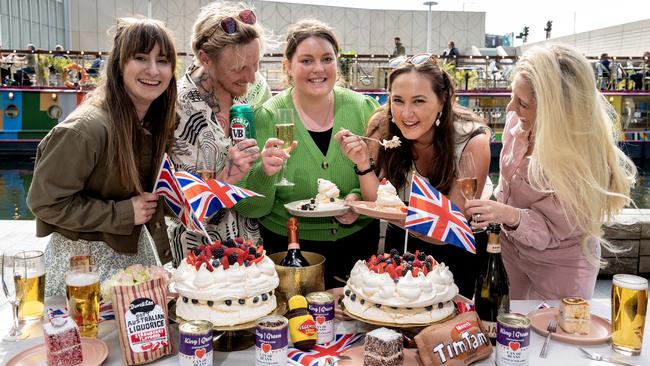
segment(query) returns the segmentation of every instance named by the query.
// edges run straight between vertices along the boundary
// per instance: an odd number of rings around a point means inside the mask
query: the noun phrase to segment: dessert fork
[[[541,358],[546,358],[548,353],[548,348],[550,341],[552,333],[555,333],[557,329],[557,322],[553,319],[551,320],[550,320],[548,325],[547,328],[548,333],[545,340],[539,356]]]
[[[341,355],[337,356],[329,356],[326,361],[325,365],[336,365],[337,363],[338,362],[342,360],[350,360],[351,358],[352,357]]]
[[[602,356],[601,354],[594,352],[588,351],[582,347],[578,348],[589,358],[596,361],[601,361],[618,364],[629,366],[638,366],[638,364],[637,364],[620,359],[619,359],[612,357],[613,358]]]
[[[390,149],[399,146],[401,143],[398,139],[396,143],[394,140],[387,140],[381,141],[378,139],[357,135],[359,138],[367,140],[376,142],[377,143],[385,149]]]

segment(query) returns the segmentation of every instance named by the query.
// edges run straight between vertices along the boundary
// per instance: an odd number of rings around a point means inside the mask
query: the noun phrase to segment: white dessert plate
[[[342,202],[339,204],[329,204],[329,207],[322,209],[317,206],[313,211],[306,210],[302,210],[300,207],[305,204],[310,202],[310,198],[306,200],[301,200],[288,203],[284,205],[288,212],[294,216],[303,217],[329,217],[338,216],[347,213],[349,209],[348,205]]]
[[[106,343],[99,339],[82,337],[81,340],[83,359],[82,366],[97,366],[103,363],[107,357],[109,352]],[[44,343],[25,350],[17,354],[9,360],[6,366],[39,366],[47,364],[47,351]]]
[[[343,352],[343,355],[350,357],[352,359],[346,360],[341,360],[337,362],[337,366],[362,366],[364,363],[364,345],[361,346],[353,347]],[[406,348],[404,350],[404,357],[403,366],[416,366],[420,365],[419,358],[418,354],[416,349]]]
[[[611,337],[611,326],[610,322],[596,315],[591,314],[590,327],[590,331],[588,335],[572,334],[567,333],[560,327],[558,321],[557,331],[551,335],[552,339],[567,343],[585,345],[591,345],[600,344],[608,342]],[[531,311],[527,315],[531,322],[531,327],[538,333],[544,337],[548,334],[547,328],[549,321],[553,319],[558,320],[558,308],[548,308]]]
[[[375,202],[363,201],[353,201],[348,203],[354,212],[363,215],[374,218],[387,220],[391,220],[404,221],[407,215],[406,212],[388,211],[381,210],[377,208]]]
[[[424,328],[434,324],[439,324],[447,321],[456,317],[457,313],[456,309],[447,317],[434,322],[424,323],[391,323],[368,319],[359,316],[351,313],[346,309],[342,301],[339,304],[339,305],[345,316],[361,322],[377,326],[384,327],[404,329],[413,328]]]

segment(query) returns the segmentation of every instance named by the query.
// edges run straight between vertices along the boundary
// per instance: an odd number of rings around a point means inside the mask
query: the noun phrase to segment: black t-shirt
[[[319,132],[309,131],[309,133],[319,149],[320,149],[323,155],[327,155],[327,153],[331,137],[332,132],[332,128],[325,131]]]

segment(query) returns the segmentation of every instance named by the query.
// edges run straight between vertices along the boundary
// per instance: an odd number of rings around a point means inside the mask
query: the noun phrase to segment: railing
[[[104,59],[108,53],[91,51],[71,51],[17,50],[5,49],[0,51],[2,55],[0,66],[3,70],[3,84],[28,84],[16,79],[16,76],[29,77],[30,85],[45,86],[63,86],[63,79],[75,81],[72,84],[93,86],[96,81],[96,70],[92,70],[92,64],[98,56]],[[454,58],[438,57],[443,66],[455,79],[458,90],[468,91],[501,90],[508,89],[518,56],[461,56]],[[388,65],[389,57],[385,55],[364,55],[342,54],[339,59],[340,83],[355,89],[386,89],[389,74],[391,70]],[[650,60],[639,57],[610,57],[610,72],[604,73],[598,61],[599,57],[587,57],[594,66],[594,74],[600,87],[605,90],[624,91],[634,89],[635,83],[638,89],[647,89],[650,82]],[[283,87],[282,54],[265,54],[260,65],[260,69],[272,88],[281,89]],[[180,74],[192,61],[193,54],[178,53],[176,73]],[[66,70],[65,65],[78,64],[89,77],[82,81],[80,75],[73,75],[77,70]],[[57,79],[51,77],[51,73],[58,75]],[[70,73],[69,77],[63,77],[63,73]],[[21,70],[31,71],[21,75]]]

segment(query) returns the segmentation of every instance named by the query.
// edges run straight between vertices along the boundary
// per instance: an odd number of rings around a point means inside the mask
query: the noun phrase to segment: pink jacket
[[[503,147],[500,158],[500,177],[496,195],[498,201],[521,209],[521,221],[517,228],[512,230],[504,226],[501,235],[502,250],[511,285],[511,295],[512,299],[533,298],[558,299],[562,297],[575,296],[591,298],[598,269],[590,264],[585,257],[581,245],[582,235],[553,195],[540,192],[531,187],[527,175],[529,157],[524,156],[529,146],[529,132],[522,129],[515,113],[509,113],[502,137]],[[600,256],[600,245],[594,237],[588,247]]]

